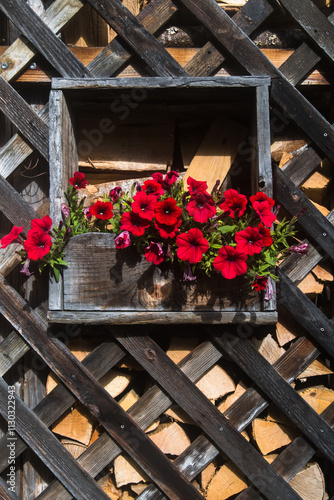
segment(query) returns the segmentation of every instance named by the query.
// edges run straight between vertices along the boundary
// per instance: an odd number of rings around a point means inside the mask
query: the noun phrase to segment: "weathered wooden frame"
[[[78,158],[70,109],[70,97],[76,92],[94,92],[118,90],[130,90],[135,88],[165,92],[164,89],[198,89],[235,89],[249,88],[254,89],[254,112],[252,133],[255,138],[254,144],[255,152],[252,168],[252,191],[262,190],[272,197],[273,192],[270,150],[269,101],[269,91],[270,77],[185,77],[177,78],[161,77],[118,79],[68,79],[58,78],[53,80],[50,102],[50,214],[56,224],[60,219],[61,205],[64,201],[63,192],[66,188],[68,180],[78,168]],[[171,323],[231,323],[250,322],[256,324],[264,324],[273,323],[277,321],[276,299],[243,309],[239,310],[232,306],[222,310],[203,311],[199,314],[194,314],[194,311],[178,311],[114,310],[105,309],[97,310],[65,310],[63,297],[64,287],[61,277],[58,283],[51,279],[49,293],[49,306],[48,317],[51,322],[89,323],[96,324]]]

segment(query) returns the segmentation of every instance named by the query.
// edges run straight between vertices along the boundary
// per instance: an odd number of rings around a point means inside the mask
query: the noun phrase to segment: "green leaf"
[[[53,273],[57,283],[59,280],[60,272],[58,268],[56,267],[51,268],[53,269]]]
[[[234,231],[237,227],[236,225],[231,226],[229,225],[225,225],[218,228],[218,230],[223,234],[229,233]]]

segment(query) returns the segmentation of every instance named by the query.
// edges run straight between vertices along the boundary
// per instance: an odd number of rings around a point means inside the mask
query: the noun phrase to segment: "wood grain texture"
[[[133,418],[142,429],[147,429],[155,419],[156,419],[169,408],[173,401],[165,392],[155,385],[150,388],[128,411],[129,415]],[[94,477],[123,451],[118,446],[110,437],[107,433],[103,433],[78,459],[79,463]],[[189,378],[195,382],[211,367],[220,359],[221,353],[209,342],[205,342],[192,351],[189,355],[180,362],[179,367],[186,373]],[[41,495],[39,500],[53,500],[55,497],[58,500],[71,500],[68,493],[59,482],[53,481],[49,486]]]
[[[3,478],[0,478],[0,491],[1,499],[4,500],[19,500],[19,498],[14,491],[9,491],[8,486],[8,485],[4,480]]]
[[[23,198],[1,175],[0,177],[0,187],[1,191],[0,204],[0,209],[13,224],[19,227],[23,226],[23,231],[25,235],[29,231],[31,224],[31,220],[37,217],[37,215],[35,211]]]
[[[258,488],[268,498],[278,499],[282,497],[294,499],[299,497],[276,473],[232,425],[210,402],[175,365],[158,346],[153,340],[145,336],[128,337],[126,332],[119,327],[112,332],[115,337],[135,358],[144,368],[150,372],[153,376],[188,414],[207,434],[222,451],[228,455],[231,459]]]
[[[141,23],[136,18],[119,0],[88,0],[91,4],[99,13],[126,42],[139,57],[147,64],[148,64],[154,75],[165,76],[171,75],[176,76],[185,75],[186,73],[180,65],[174,60],[149,31],[145,29]]]
[[[313,302],[301,292],[283,272],[279,271],[279,278],[280,282],[279,291],[279,303],[283,305],[312,336],[325,350],[330,356],[334,357],[334,326],[333,322],[329,320]]]
[[[48,128],[44,121],[38,116],[21,96],[0,76],[0,108],[2,111],[18,129],[45,158],[48,159]]]
[[[85,500],[89,494],[89,498],[97,500],[107,499],[108,497],[93,479],[89,477],[77,463],[66,449],[61,444],[51,431],[45,427],[29,408],[17,397],[15,397],[15,406],[16,410],[15,427],[17,432],[23,437],[30,447],[43,461],[71,493],[75,497],[79,500]],[[0,378],[0,411],[3,417],[6,418],[8,409],[8,387],[4,380]],[[72,480],[75,476],[76,480]]]
[[[215,343],[221,347],[252,379],[257,385],[298,427],[312,443],[322,451],[333,464],[334,462],[334,431],[304,400],[277,372],[263,356],[254,348],[250,342],[244,339],[240,339],[234,335],[225,333],[221,336],[212,335]]]
[[[69,77],[89,77],[93,75],[85,67],[48,26],[43,22],[38,14],[25,3],[17,0],[0,0],[0,7],[7,16],[46,58],[59,72],[61,75]]]
[[[129,454],[163,491],[173,499],[203,498],[195,488],[178,474],[177,470],[127,414],[91,376],[84,366],[79,363],[63,344],[54,338],[44,323],[6,281],[0,276],[1,287],[0,292],[1,312],[50,367],[59,378],[102,424],[112,436]],[[81,390],[85,386],[85,391]]]

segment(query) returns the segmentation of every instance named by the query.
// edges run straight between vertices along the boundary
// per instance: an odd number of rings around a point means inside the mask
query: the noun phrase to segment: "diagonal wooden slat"
[[[290,179],[280,168],[276,167],[275,173],[276,175],[276,192],[277,200],[288,210],[290,214],[294,216],[301,212],[305,208],[305,212],[299,217],[298,222],[303,228],[332,259],[334,259],[333,249],[334,247],[334,230],[333,226],[328,220],[315,206],[307,197]]]
[[[178,498],[186,500],[190,498],[198,499],[202,497],[190,483],[180,476],[176,469],[139,427],[103,388],[96,381],[77,359],[72,355],[64,345],[56,339],[52,338],[52,334],[45,324],[10,285],[0,276],[0,310],[5,317],[50,367],[64,384],[69,388],[79,401],[83,403],[127,453],[132,457],[155,483],[168,495],[172,498]]]
[[[287,416],[307,437],[313,444],[321,450],[332,463],[334,463],[334,431],[296,391],[277,372],[270,364],[255,348],[248,340],[239,338],[235,335],[226,332],[222,335],[212,334],[213,341],[227,353],[245,372],[257,385]]]
[[[38,116],[21,96],[0,76],[0,109],[11,121],[18,129],[45,158],[48,159],[48,127],[44,121]]]
[[[49,427],[67,410],[74,404],[76,400],[73,396],[62,384],[58,384],[32,411],[45,426]],[[98,380],[104,375],[119,361],[125,356],[125,352],[118,346],[114,343],[104,343],[99,345],[96,349],[83,360],[83,364]],[[10,437],[7,433],[0,441],[0,470],[3,471],[8,465],[8,451],[7,444]],[[16,458],[28,447],[25,443],[18,435],[16,438],[15,454]],[[17,340],[18,339],[24,342],[16,333]]]
[[[334,358],[334,323],[325,316],[318,307],[314,305],[312,301],[296,286],[292,282],[283,272],[279,270],[279,301],[310,334],[325,350],[328,354]]]
[[[308,366],[313,362],[320,353],[306,338],[300,338],[288,350],[273,366],[290,384]],[[258,391],[255,387],[251,387],[235,402],[224,412],[225,417],[241,432],[247,427],[252,420],[258,416],[269,405],[269,400],[265,399],[263,393]],[[192,480],[219,454],[219,450],[203,435],[197,438],[174,462],[188,479]],[[161,500],[165,497],[151,484],[138,498],[138,500]],[[211,336],[211,329],[207,329],[208,332]]]
[[[0,7],[5,14],[20,30],[49,62],[58,70],[61,75],[69,77],[90,77],[92,75],[81,62],[54,33],[29,6],[27,3],[17,0],[0,0]]]
[[[41,459],[72,494],[77,500],[86,500],[88,496],[92,500],[107,500],[109,497],[89,475],[82,469],[71,455],[48,428],[44,426],[31,410],[15,395],[15,430],[22,436],[29,446],[37,455]],[[8,411],[8,386],[2,378],[0,378],[0,411],[3,417],[7,419]]]
[[[11,332],[7,338],[0,344],[0,376],[3,376],[15,363],[21,359],[24,354],[29,351],[29,347],[25,341],[15,332]]]
[[[113,335],[128,351],[159,383],[188,414],[206,433],[214,442],[222,450],[268,499],[279,499],[281,494],[287,499],[301,498],[288,485],[268,464],[252,445],[250,445],[228,420],[222,414],[183,373],[152,339],[146,336],[127,336],[123,328],[112,328]],[[142,327],[138,333],[142,333]]]
[[[17,496],[15,492],[8,490],[9,486],[0,476],[0,496],[2,500],[20,500],[18,496]]]
[[[23,198],[1,175],[0,178],[0,188],[1,192],[0,203],[0,210],[13,224],[23,228],[24,232],[26,235],[31,225],[31,220],[37,217],[37,215],[35,211]]]
[[[138,20],[119,0],[88,0],[97,11],[126,42],[145,63],[147,63],[154,75],[161,76],[185,76],[186,72],[183,69],[175,60]]]
[[[334,63],[334,26],[311,0],[304,0],[301,2],[297,0],[276,0],[278,5],[282,5],[293,18],[323,53]]]
[[[228,15],[214,0],[209,0],[199,3],[194,0],[179,0],[183,5],[196,16],[199,21],[208,29],[213,36],[251,75],[270,75],[273,79],[271,98],[284,109],[288,117],[292,119],[324,152],[329,158],[334,159],[334,131],[327,121],[307,100],[304,96],[287,81],[282,73],[278,70],[252,41],[243,32]]]
[[[170,407],[173,401],[170,397],[157,386],[152,386],[128,411],[129,414],[142,429],[146,429]],[[81,465],[94,477],[98,474],[116,458],[122,451],[116,443],[104,432],[78,459]],[[195,382],[220,359],[221,353],[215,348],[211,342],[205,342],[195,349],[179,363],[180,368]],[[53,481],[38,498],[38,500],[53,500],[55,497],[58,500],[70,500],[69,494],[58,481]]]
[[[318,167],[320,163],[326,156],[316,151],[316,146],[310,145],[303,149],[298,155],[287,162],[282,168],[284,172],[290,179],[295,185],[299,186],[308,176],[312,174],[314,170]]]
[[[21,36],[11,44],[11,45],[0,57],[0,74],[5,80],[9,81],[16,77],[21,70],[32,60],[37,53],[37,49],[28,42],[24,36]],[[55,0],[46,11],[41,14],[40,18],[51,30],[57,33],[64,27],[83,6],[84,2],[80,0]],[[1,64],[5,64],[6,68],[1,68]]]

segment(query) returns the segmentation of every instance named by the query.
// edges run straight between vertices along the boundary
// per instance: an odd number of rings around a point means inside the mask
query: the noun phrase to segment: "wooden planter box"
[[[141,122],[153,135],[158,123],[178,118],[188,112],[190,122],[206,115],[211,120],[224,111],[227,117],[235,119],[248,127],[249,135],[240,145],[242,181],[247,180],[248,195],[261,189],[272,197],[272,183],[268,94],[269,77],[225,77],[201,78],[183,77],[178,79],[172,78],[91,79],[79,80],[53,79],[50,101],[50,214],[55,224],[60,220],[61,204],[64,200],[63,192],[68,187],[68,180],[85,160],[77,154],[88,145],[83,142],[82,123],[90,123],[91,129],[83,135],[96,141],[96,151],[91,148],[89,162],[108,162],[108,143],[99,149],[101,134],[106,136],[110,144],[110,161],[118,166],[127,161],[127,152],[120,153],[112,139],[113,110],[118,108],[112,103],[129,102],[129,111],[136,118],[130,122],[140,130]],[[66,246],[65,260],[69,264],[59,282],[50,281],[48,318],[51,322],[88,323],[233,323],[250,322],[256,324],[274,323],[277,319],[276,299],[264,303],[259,294],[253,291],[244,278],[228,281],[217,275],[209,280],[198,278],[197,283],[184,283],[178,270],[157,268],[134,253],[132,249],[116,251],[112,234],[89,233],[72,238]],[[164,148],[168,149],[168,138],[162,138],[161,151],[147,143],[146,169],[154,168],[165,157]],[[126,98],[130,96],[145,96],[137,107]],[[154,110],[162,109],[165,114],[159,121]],[[136,155],[129,151],[129,166]],[[118,133],[126,121],[124,112],[124,123],[118,122]]]

